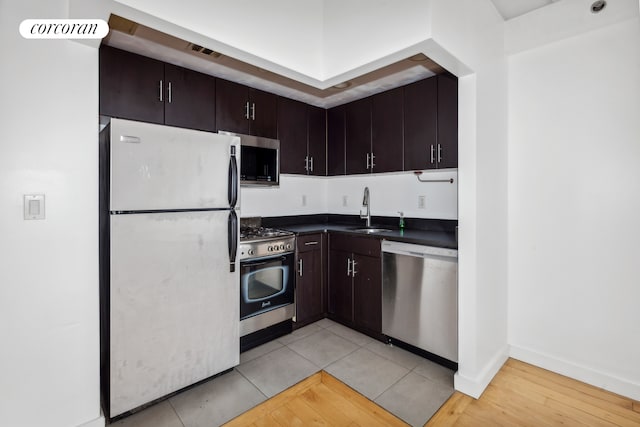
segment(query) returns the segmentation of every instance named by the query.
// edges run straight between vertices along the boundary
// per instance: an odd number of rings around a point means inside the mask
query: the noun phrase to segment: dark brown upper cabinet
[[[210,76],[108,46],[101,46],[99,70],[100,74],[100,95],[99,106],[101,115],[202,130],[215,131],[215,78]]]
[[[307,105],[301,102],[279,96],[277,108],[278,114],[277,137],[280,141],[280,172],[294,174],[307,174],[309,167],[309,160],[307,152]]]
[[[347,104],[345,112],[346,122],[346,174],[356,174],[369,173],[371,170],[372,159],[371,142],[371,98],[365,98]]]
[[[322,176],[326,175],[326,110],[283,97],[278,97],[278,138],[280,142],[280,173],[317,175]]]
[[[309,174],[319,176],[326,176],[327,172],[327,110],[322,108],[309,105],[307,110],[308,112],[308,138]]]
[[[218,130],[228,131],[237,133],[248,134],[270,138],[277,138],[277,96],[275,95],[222,79],[216,79],[216,121]]]
[[[432,77],[404,86],[404,170],[416,170],[432,168],[436,168],[437,130],[437,79]]]
[[[371,145],[371,158],[370,167],[371,172],[382,172],[403,171],[403,87],[398,88],[377,94],[371,97],[371,134],[372,138]]]
[[[458,147],[457,79],[449,74],[442,74],[404,86],[404,152],[405,170],[412,170],[457,167]]]
[[[169,64],[165,64],[165,78],[167,82],[167,98],[165,104],[165,124],[175,126],[210,131],[215,131],[215,78],[204,74]]]
[[[438,168],[454,168],[458,167],[458,81],[455,76],[448,74],[442,74],[437,76],[438,95],[438,145],[436,153]]]
[[[346,110],[345,105],[327,109],[327,175],[332,176],[346,174],[345,151],[345,124],[346,118],[345,114]]]

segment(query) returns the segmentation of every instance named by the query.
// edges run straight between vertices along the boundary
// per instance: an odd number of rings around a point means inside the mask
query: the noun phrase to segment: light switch
[[[24,220],[36,220],[45,219],[45,194],[36,194],[34,195],[24,195]]]

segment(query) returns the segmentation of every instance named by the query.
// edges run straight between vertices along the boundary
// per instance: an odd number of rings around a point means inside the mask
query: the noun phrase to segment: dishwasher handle
[[[423,258],[435,256],[441,257],[458,258],[458,252],[456,249],[452,249],[421,245],[383,240],[381,247],[382,253],[392,253],[396,254]]]

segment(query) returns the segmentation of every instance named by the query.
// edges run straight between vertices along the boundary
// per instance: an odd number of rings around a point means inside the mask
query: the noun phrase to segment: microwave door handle
[[[230,146],[231,151],[229,168],[228,193],[228,198],[229,204],[232,209],[236,206],[238,195],[238,167],[236,157],[236,146]]]
[[[236,212],[234,210],[230,210],[229,214],[228,223],[228,244],[229,254],[230,268],[230,272],[235,272],[236,259],[238,244],[238,220]]]

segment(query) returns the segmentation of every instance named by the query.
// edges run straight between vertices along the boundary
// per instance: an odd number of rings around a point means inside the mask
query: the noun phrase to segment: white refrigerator
[[[108,381],[106,404],[111,419],[239,364],[239,271],[236,253],[238,244],[239,138],[230,136],[113,118],[101,134],[101,185],[104,195],[102,229],[104,239],[101,262],[109,264],[103,271],[103,278],[108,284],[103,291],[103,348],[103,382]]]

